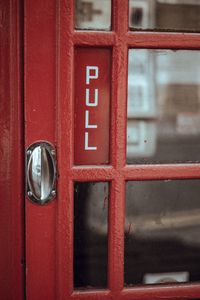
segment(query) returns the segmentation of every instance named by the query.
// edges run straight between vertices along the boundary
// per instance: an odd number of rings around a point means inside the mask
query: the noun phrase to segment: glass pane
[[[110,30],[111,28],[111,0],[76,0],[75,3],[75,27],[76,29],[97,30]]]
[[[200,31],[200,0],[129,0],[129,25],[131,29],[140,30],[150,29],[151,30],[156,29],[154,30],[180,31],[191,32]]]
[[[200,57],[200,51],[179,50],[181,51],[163,50],[130,49],[129,54],[128,89],[128,110],[127,133],[127,163],[173,163],[200,162]]]
[[[191,282],[200,280],[200,203],[199,199],[200,191],[200,180],[174,180],[172,181],[159,181],[127,182],[126,189],[126,211],[125,234],[125,285],[152,284],[170,282]]]
[[[96,183],[90,182],[76,182],[74,189],[74,288],[107,288],[107,257],[108,253],[107,244],[107,239],[108,223],[107,219],[108,215],[109,188],[109,184],[105,182],[100,182]]]

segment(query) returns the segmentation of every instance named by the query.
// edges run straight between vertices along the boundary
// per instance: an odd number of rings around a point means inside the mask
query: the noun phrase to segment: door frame
[[[2,0],[0,3],[0,42],[1,46],[0,57],[1,72],[0,74],[1,94],[0,123],[0,130],[1,134],[0,143],[0,197],[1,201],[0,216],[0,243],[1,247],[0,256],[0,298],[7,300],[24,299],[25,295],[25,278],[24,223],[24,132],[23,95],[23,2],[19,0]]]

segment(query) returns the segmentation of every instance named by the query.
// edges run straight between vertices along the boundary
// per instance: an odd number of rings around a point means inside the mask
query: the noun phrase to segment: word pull
[[[74,126],[75,130],[74,139],[74,159],[75,165],[92,165],[109,164],[109,143],[110,121],[110,93],[111,71],[111,53],[109,49],[95,48],[75,48],[75,70],[74,74],[75,90],[75,122]]]

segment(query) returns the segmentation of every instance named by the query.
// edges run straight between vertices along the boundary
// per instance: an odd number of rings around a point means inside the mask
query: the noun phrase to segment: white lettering
[[[87,87],[86,92],[86,105],[88,106],[95,107],[93,106],[98,106],[98,89],[95,89],[95,97],[94,102],[89,102],[92,101],[88,98],[90,98],[90,91]]]
[[[97,128],[97,125],[96,125],[92,124],[94,125],[90,124],[89,123],[89,112],[87,109],[85,112],[85,128]]]
[[[94,79],[98,79],[99,72],[99,68],[96,66],[86,66],[86,84],[89,85],[91,80]],[[86,87],[85,103],[87,107],[97,107],[98,105],[98,89],[94,89],[94,98],[92,101],[90,98],[90,89]],[[92,112],[93,108],[91,111],[87,110],[85,112],[85,129],[96,129],[98,126],[95,124],[90,124],[89,117]],[[85,150],[90,150],[94,151],[98,149],[96,148],[98,147],[89,145],[89,132],[85,132]]]
[[[85,132],[85,150],[93,150],[93,151],[97,150],[97,147],[91,146],[89,146],[89,133],[87,132]]]
[[[96,66],[86,66],[86,84],[89,84],[90,83],[90,79],[97,79],[98,77],[98,67]],[[94,72],[91,72],[92,71]]]

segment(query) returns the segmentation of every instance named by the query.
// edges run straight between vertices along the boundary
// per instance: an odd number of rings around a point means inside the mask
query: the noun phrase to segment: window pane
[[[180,31],[191,32],[200,31],[200,0],[129,0],[129,24],[130,28],[137,30],[143,30],[148,29],[152,30],[154,29],[161,30]]]
[[[126,211],[125,234],[125,281],[126,285],[148,284],[152,284],[168,282],[191,282],[200,280],[200,203],[199,199],[200,191],[200,180],[174,180],[172,181],[159,181],[127,182],[126,189]]]
[[[200,162],[200,55],[200,51],[182,51],[162,50],[130,49],[129,54],[128,89],[128,110],[127,133],[127,163],[173,163]]]
[[[74,288],[107,288],[107,242],[108,220],[107,222],[108,211],[109,183],[101,182],[96,183],[90,182],[76,182],[74,189]]]
[[[100,30],[110,30],[111,28],[111,0],[76,0],[75,3],[75,29]]]

